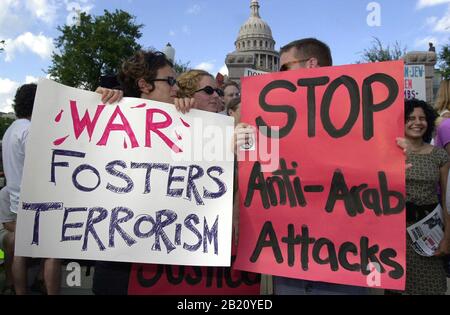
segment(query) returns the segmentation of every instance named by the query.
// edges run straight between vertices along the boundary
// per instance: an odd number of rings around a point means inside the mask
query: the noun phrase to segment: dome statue
[[[238,81],[243,74],[245,68],[269,72],[277,71],[279,66],[279,54],[275,49],[275,41],[272,35],[272,31],[269,25],[261,18],[259,10],[260,6],[258,0],[251,0],[250,7],[250,16],[244,24],[240,27],[238,36],[235,42],[235,52],[228,54],[225,62],[228,68],[230,75],[230,79]]]

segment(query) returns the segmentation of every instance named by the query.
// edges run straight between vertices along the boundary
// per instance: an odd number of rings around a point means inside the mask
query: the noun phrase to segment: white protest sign
[[[42,78],[38,84],[30,132],[28,137],[16,237],[16,255],[22,256],[170,264],[179,265],[229,266],[231,253],[233,170],[233,156],[231,142],[234,122],[230,117],[196,110],[184,115],[176,111],[174,105],[134,98],[125,98],[117,105],[103,105],[98,94],[64,86]]]
[[[409,100],[415,98],[421,100],[426,100],[426,96],[425,65],[405,65],[405,80],[404,91],[405,99]]]
[[[244,77],[254,76],[261,75],[269,73],[267,72],[261,71],[248,68],[245,68],[244,71]]]

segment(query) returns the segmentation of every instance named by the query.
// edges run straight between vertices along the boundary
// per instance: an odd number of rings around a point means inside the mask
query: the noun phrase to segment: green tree
[[[442,75],[443,79],[450,80],[450,48],[449,44],[445,45],[444,45],[442,49],[439,53],[439,63],[440,71]]]
[[[14,119],[5,117],[0,117],[0,139],[2,139],[4,135],[4,134],[9,126],[14,122]]]
[[[181,74],[190,70],[190,62],[183,63],[180,59],[179,61],[174,63],[174,69],[177,74]]]
[[[104,15],[94,17],[86,13],[82,13],[77,24],[72,26],[66,25],[57,29],[62,33],[54,42],[58,52],[54,52],[52,56],[52,64],[47,72],[57,81],[64,84],[75,87],[90,90],[94,90],[99,84],[99,80],[102,75],[111,75],[117,72],[119,66],[123,59],[127,58],[132,55],[135,50],[141,49],[141,47],[136,41],[143,35],[140,31],[142,24],[135,24],[133,16],[126,12],[121,10],[117,10],[112,13],[105,10]]]
[[[365,49],[362,53],[362,59],[357,63],[366,63],[387,61],[398,60],[402,58],[406,53],[406,47],[402,48],[399,42],[396,41],[392,48],[389,44],[385,48],[380,39],[375,37],[374,37],[371,48]]]

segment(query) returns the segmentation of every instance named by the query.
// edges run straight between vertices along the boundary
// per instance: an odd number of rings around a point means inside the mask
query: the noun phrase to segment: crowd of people
[[[235,123],[235,149],[249,141],[254,130],[250,125],[240,122],[240,86],[232,80],[219,87],[213,75],[203,70],[190,70],[182,74],[177,74],[171,61],[162,53],[149,50],[141,50],[122,63],[118,74],[111,84],[99,87],[96,91],[105,103],[115,103],[123,97],[136,97],[173,104],[181,114],[194,109],[233,116]],[[405,136],[398,144],[406,153],[409,166],[406,172],[407,225],[411,225],[428,215],[440,203],[442,207],[445,227],[450,225],[450,216],[447,205],[450,201],[447,186],[449,166],[450,140],[450,88],[448,79],[441,83],[435,109],[422,100],[405,101]],[[7,186],[0,191],[0,247],[5,251],[6,279],[3,294],[27,294],[27,258],[14,256],[15,228],[27,137],[31,120],[36,84],[26,84],[18,89],[14,102],[14,109],[18,118],[9,128],[3,137],[3,160]],[[406,290],[402,294],[445,294],[447,287],[444,257],[450,253],[450,228],[445,228],[445,235],[434,257],[422,257],[413,250],[408,235]],[[329,46],[313,37],[294,41],[281,48],[280,71],[333,66],[332,55]],[[273,276],[273,293],[278,295],[291,294],[371,294],[367,288]],[[96,262],[92,291],[99,295],[127,295],[131,263],[107,262]],[[60,259],[45,259],[42,263],[42,277],[47,295],[60,293],[61,263]],[[237,162],[235,162],[233,217],[234,240],[238,242],[239,210],[239,198]],[[388,294],[400,294],[391,290]],[[438,129],[434,133],[435,123]],[[434,139],[434,145],[429,143]]]

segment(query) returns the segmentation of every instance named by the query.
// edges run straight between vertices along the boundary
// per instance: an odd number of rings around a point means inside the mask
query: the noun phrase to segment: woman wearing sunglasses
[[[99,87],[96,92],[102,94],[102,101],[112,103],[119,101],[123,97],[136,97],[174,104],[179,112],[186,113],[192,108],[212,112],[218,112],[223,92],[218,88],[213,76],[204,70],[191,70],[176,79],[172,63],[162,53],[149,51],[140,51],[123,63],[118,78],[120,82],[122,91]],[[94,294],[125,295],[128,291],[128,283],[131,267],[131,263],[103,262],[97,262],[94,275],[93,290]]]
[[[178,98],[177,94],[179,90],[176,79],[176,74],[172,64],[163,53],[151,51],[138,51],[130,58],[123,62],[118,77],[121,90],[113,90],[112,86],[104,87],[99,87],[96,92],[102,94],[102,101],[105,103],[113,103],[119,101],[123,96],[130,97],[137,97],[162,102],[174,104],[177,110],[184,113],[193,107],[194,99],[188,98]],[[128,284],[131,267],[131,263],[111,262],[106,262],[98,261],[96,263],[92,289],[95,294],[100,295],[126,295],[128,292]]]
[[[178,95],[181,98],[185,99],[194,98],[194,108],[205,111],[217,113],[222,108],[221,99],[219,98],[223,97],[223,91],[217,88],[217,84],[213,76],[208,72],[201,70],[191,70],[181,75],[177,79],[179,88]]]

